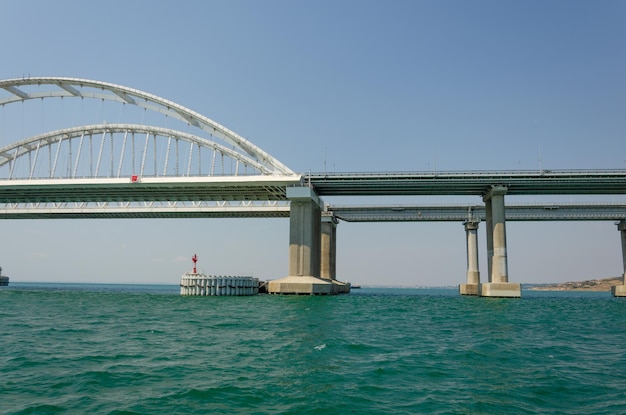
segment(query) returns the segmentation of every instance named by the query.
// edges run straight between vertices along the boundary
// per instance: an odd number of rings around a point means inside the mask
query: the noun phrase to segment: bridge
[[[561,171],[543,170],[541,171],[514,171],[494,172],[486,171],[454,172],[435,172],[429,173],[421,172],[361,173],[317,173],[306,176],[306,184],[310,184],[320,196],[351,196],[438,195],[484,196],[495,186],[506,188],[506,195],[571,195],[575,194],[598,195],[626,194],[626,170],[569,170]]]
[[[336,219],[348,222],[476,222],[484,222],[487,218],[487,213],[484,205],[462,204],[454,205],[367,205],[347,206],[326,205],[326,211],[331,213]],[[616,221],[623,220],[626,214],[626,203],[613,203],[609,204],[589,203],[582,204],[566,203],[564,204],[541,204],[507,205],[505,212],[505,221],[605,221],[609,220]]]
[[[2,130],[14,135],[0,150],[0,219],[36,218],[290,217],[289,271],[286,278],[270,282],[270,292],[290,294],[330,294],[349,291],[349,286],[335,279],[335,237],[337,221],[459,221],[465,224],[468,252],[467,282],[459,287],[461,294],[514,297],[521,295],[521,286],[508,280],[505,225],[511,220],[619,220],[626,268],[626,213],[624,204],[504,206],[505,195],[626,195],[626,170],[517,171],[328,173],[297,174],[265,151],[231,130],[203,115],[174,102],[133,88],[92,80],[57,77],[38,77],[0,80],[0,106],[3,112]],[[324,204],[322,196],[397,196],[438,196],[442,195],[481,196],[485,204],[456,206],[334,206]],[[481,221],[487,225],[488,283],[479,283],[476,232]],[[626,286],[617,286],[614,295],[626,296]],[[25,122],[27,109],[34,115]]]

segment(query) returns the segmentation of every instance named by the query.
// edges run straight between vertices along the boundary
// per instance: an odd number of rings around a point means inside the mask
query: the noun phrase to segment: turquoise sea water
[[[180,297],[177,286],[99,285],[14,283],[0,290],[0,414],[473,414],[516,413],[609,414],[626,413],[626,300],[613,298],[607,293],[544,293],[524,291],[522,299],[495,299],[459,297],[453,289],[360,289],[348,295],[330,297],[288,296],[218,297]]]

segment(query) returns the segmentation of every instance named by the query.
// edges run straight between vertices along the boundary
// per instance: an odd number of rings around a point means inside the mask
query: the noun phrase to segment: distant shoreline
[[[576,282],[568,282],[542,285],[530,287],[529,290],[548,291],[610,291],[612,286],[618,285],[622,285],[623,281],[622,277],[611,277],[611,278],[587,280]]]

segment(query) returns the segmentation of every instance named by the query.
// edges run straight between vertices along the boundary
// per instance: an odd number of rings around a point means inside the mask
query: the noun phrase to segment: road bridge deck
[[[507,188],[507,195],[555,195],[588,194],[592,195],[603,194],[626,194],[626,170],[570,170],[552,171],[544,170],[542,171],[512,171],[490,172],[485,171],[429,172],[331,173],[311,173],[305,176],[306,182],[321,196],[375,196],[408,195],[483,195],[493,186],[501,185]]]

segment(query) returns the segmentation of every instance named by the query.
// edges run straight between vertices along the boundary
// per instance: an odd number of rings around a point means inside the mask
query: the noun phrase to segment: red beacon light
[[[195,274],[197,273],[196,264],[198,260],[197,256],[195,253],[193,257],[192,258],[192,260],[194,265],[193,269],[193,273]]]

